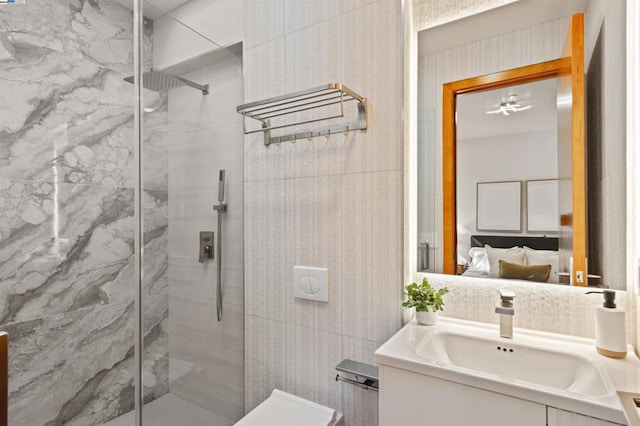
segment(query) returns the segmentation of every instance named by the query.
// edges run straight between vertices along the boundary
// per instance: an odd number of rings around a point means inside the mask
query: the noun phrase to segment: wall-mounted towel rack
[[[237,107],[237,112],[244,116],[244,134],[250,134],[260,132],[264,132],[264,144],[268,146],[273,143],[290,142],[321,136],[330,136],[331,134],[346,133],[353,130],[363,130],[367,129],[366,99],[340,83],[331,83],[321,86],[246,104]],[[357,101],[357,115],[354,120],[348,123],[317,130],[296,132],[279,136],[271,136],[271,131],[326,120],[341,118],[345,117],[345,104],[351,101]],[[248,129],[247,124],[247,117],[261,122],[261,129]],[[322,113],[322,117],[311,117],[300,113],[307,112],[304,114]],[[331,105],[339,105],[339,111],[331,111]],[[287,117],[297,117],[287,122]]]

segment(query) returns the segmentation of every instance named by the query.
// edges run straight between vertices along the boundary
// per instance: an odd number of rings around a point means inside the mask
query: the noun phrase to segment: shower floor
[[[183,426],[233,426],[232,422],[178,397],[170,393],[144,406],[144,423],[148,425],[159,426],[174,426],[178,425]],[[132,411],[102,425],[104,426],[135,426],[134,412]]]

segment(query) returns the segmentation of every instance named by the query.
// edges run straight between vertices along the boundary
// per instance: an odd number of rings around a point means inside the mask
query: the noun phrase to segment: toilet
[[[282,391],[274,389],[270,397],[264,401],[234,425],[236,426],[344,426],[343,416],[335,410]]]

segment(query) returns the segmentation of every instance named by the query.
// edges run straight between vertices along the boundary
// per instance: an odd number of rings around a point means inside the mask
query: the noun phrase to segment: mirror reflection
[[[447,195],[443,190],[443,85],[564,57],[563,48],[572,13],[584,12],[584,51],[585,87],[582,97],[586,104],[584,209],[585,273],[592,277],[587,284],[623,289],[625,281],[625,183],[625,145],[624,100],[612,94],[624,92],[625,67],[624,52],[624,5],[600,0],[571,1],[561,7],[555,2],[543,10],[527,9],[527,2],[519,2],[462,20],[423,31],[419,34],[418,61],[418,233],[416,237],[418,271],[444,273],[446,261],[454,265],[445,273],[490,275],[485,266],[470,267],[486,244],[493,248],[530,250],[529,255],[551,266],[547,280],[543,270],[536,281],[546,284],[569,284],[570,259],[562,259],[562,239],[573,218],[562,208],[573,196],[565,190],[572,171],[552,135],[560,133],[558,105],[572,101],[564,98],[557,79],[548,79],[496,89],[458,95],[456,103],[455,208],[455,257],[444,254],[446,228],[443,210]],[[518,242],[505,237],[526,238]]]
[[[509,277],[541,282],[558,283],[563,279],[559,265],[558,240],[559,223],[558,192],[558,169],[571,166],[558,163],[557,79],[551,78],[534,82],[456,96],[456,205],[458,274],[476,277]],[[539,261],[544,261],[540,268],[523,268],[516,265],[532,265]],[[500,260],[508,264],[500,275]]]

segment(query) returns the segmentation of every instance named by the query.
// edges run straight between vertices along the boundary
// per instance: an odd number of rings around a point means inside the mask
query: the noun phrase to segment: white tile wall
[[[518,0],[413,0],[414,14],[414,27],[419,30],[439,25],[466,17],[492,9]]]
[[[245,315],[245,380],[246,384],[245,397],[245,408],[247,412],[254,408],[269,396],[274,388],[285,389],[285,340],[285,326],[284,322],[249,315]]]
[[[211,51],[216,46],[212,46],[211,39],[220,47],[225,47],[243,41],[244,20],[242,4],[244,0],[191,0],[172,10],[165,10],[161,12],[171,12],[154,20],[154,41],[155,45],[153,63],[156,69],[162,69],[196,57]],[[158,12],[151,5],[150,9]],[[144,5],[147,11],[148,2]]]
[[[344,14],[354,9],[356,9],[367,5],[375,2],[377,0],[343,0],[342,6],[342,10]]]
[[[260,136],[245,136],[246,328],[246,409],[252,409],[276,387],[345,412],[347,425],[371,426],[377,423],[377,393],[353,389],[335,381],[335,367],[344,357],[373,363],[373,350],[400,327],[401,279],[402,194],[401,77],[400,2],[393,0],[333,0],[325,2],[296,0],[251,2],[252,11],[245,10],[247,39],[245,45],[245,98],[247,102],[333,82],[341,82],[371,100],[368,131],[264,147]],[[292,265],[301,265],[329,268],[329,303],[323,303],[292,299]]]
[[[287,321],[298,325],[340,334],[342,314],[341,298],[342,286],[342,265],[340,240],[340,176],[326,176],[310,178],[285,180],[285,240],[285,291],[283,295],[287,308],[286,315]],[[329,303],[292,298],[293,281],[292,272],[293,266],[310,266],[328,268]]]
[[[285,92],[293,92],[310,88],[331,82],[340,82],[342,76],[340,74],[341,45],[343,38],[341,34],[341,17],[339,16],[285,35]],[[287,3],[286,8],[292,7]]]
[[[341,15],[341,7],[343,0],[327,0],[319,2],[315,0],[297,0],[286,3],[285,12],[285,29],[287,34],[291,33],[299,29],[314,25],[320,22]]]
[[[403,87],[401,78],[389,79],[392,75],[401,76],[401,61],[392,59],[398,56],[398,50],[402,42],[401,33],[397,28],[389,27],[389,22],[399,23],[401,19],[397,2],[379,1],[345,13],[342,20],[342,30],[343,34],[341,56],[343,81],[350,87],[368,98],[368,129],[366,133],[354,133],[348,137],[343,147],[342,164],[342,173],[355,173],[369,171],[401,170],[403,146],[400,142],[402,135],[400,118],[402,113],[402,94]]]
[[[347,425],[377,425],[377,394],[334,383],[334,365],[345,357],[372,363],[374,349],[400,327],[401,292],[398,284],[402,279],[402,222],[403,144],[401,132],[402,89],[400,35],[400,2],[392,0],[342,0],[342,14],[324,4],[306,8],[306,1],[258,0],[245,11],[246,38],[245,101],[251,101],[338,80],[370,99],[369,130],[340,137],[264,148],[260,135],[245,137],[246,245],[246,410],[250,410],[267,397],[274,387],[332,406],[344,412]],[[598,302],[597,297],[577,295],[575,289],[557,293],[543,287],[533,293],[517,287],[519,312],[515,325],[588,336],[593,334],[593,308]],[[487,280],[485,289],[464,280],[449,282],[446,276],[433,277],[434,284],[456,287],[456,296],[448,299],[446,315],[492,322],[498,284]],[[308,266],[330,266],[330,301],[327,305],[292,300],[290,292],[290,266],[302,261],[316,263]],[[542,61],[551,54],[552,43],[537,44],[538,36],[557,37],[561,22],[523,32],[518,40],[501,39],[501,43],[529,42],[533,47],[522,49],[519,55],[502,57],[497,69],[514,67],[522,61]],[[474,58],[482,64],[482,45],[475,55],[461,48],[455,55],[459,64]],[[470,7],[494,2],[470,1]],[[439,2],[451,9],[454,2]],[[339,257],[339,272],[332,269]]]
[[[285,299],[286,287],[285,288],[286,275],[284,253],[285,230],[284,213],[284,180],[245,182],[245,307],[247,314],[257,317],[281,321],[285,321],[285,307],[287,303]]]
[[[344,335],[376,341],[384,341],[399,329],[400,322],[400,314],[398,306],[400,302],[397,265],[401,263],[401,234],[397,229],[402,219],[402,200],[401,193],[395,189],[401,186],[401,171],[388,172],[365,173],[342,176],[342,235],[350,235],[342,241],[343,273],[342,311],[343,309],[342,331]]]
[[[330,135],[329,137],[317,138],[310,140],[306,139],[283,145],[281,149],[284,153],[285,157],[285,176],[288,178],[300,178],[314,176],[339,175],[341,171],[341,163],[335,159],[341,157],[341,150],[355,137],[357,137],[357,133],[353,132],[346,136],[344,134]]]
[[[170,393],[217,414],[233,423],[244,415],[244,275],[243,242],[244,208],[243,143],[241,118],[234,109],[243,100],[242,59],[237,57],[225,58],[188,73],[184,77],[203,84],[210,84],[210,94],[205,96],[191,88],[186,87],[170,90],[168,99],[169,117],[167,127],[154,130],[164,135],[169,153],[169,317]],[[217,231],[217,216],[212,207],[217,203],[218,189],[218,172],[221,168],[226,170],[225,200],[228,212],[223,216],[223,322],[218,322],[216,316],[216,260],[198,263],[199,231]],[[215,256],[220,256],[216,249]]]
[[[285,11],[285,0],[250,0],[245,2],[245,11],[244,15],[245,21],[245,32],[244,47],[247,49],[270,40],[280,37],[284,34],[285,27],[284,23]]]
[[[342,359],[340,335],[298,326],[293,323],[286,323],[285,360],[285,388],[291,393],[329,407],[340,408],[343,385],[335,380],[335,367]]]

